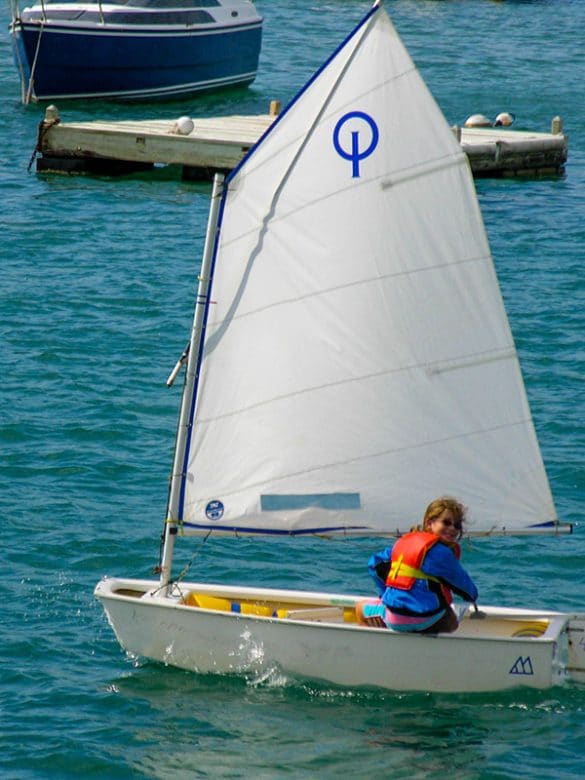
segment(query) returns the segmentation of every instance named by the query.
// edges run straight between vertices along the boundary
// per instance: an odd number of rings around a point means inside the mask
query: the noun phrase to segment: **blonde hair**
[[[422,530],[428,530],[431,523],[446,510],[450,510],[456,523],[460,524],[461,528],[459,533],[459,537],[462,535],[464,523],[466,522],[467,508],[455,498],[448,496],[443,496],[432,501],[427,507],[425,511],[422,523]]]

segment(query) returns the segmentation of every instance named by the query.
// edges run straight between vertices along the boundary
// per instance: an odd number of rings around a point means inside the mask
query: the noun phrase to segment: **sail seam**
[[[323,471],[352,463],[357,463],[386,456],[390,454],[396,454],[420,450],[449,442],[459,441],[481,435],[499,432],[503,430],[521,427],[531,423],[530,417],[524,417],[517,421],[487,428],[478,429],[447,437],[430,440],[417,444],[395,448],[391,448],[357,457],[337,461],[325,464],[317,464],[309,468],[287,473],[280,476],[273,476],[270,480],[271,486],[281,481],[315,472]],[[256,482],[250,482],[233,491],[220,490],[223,499],[241,494],[254,489],[258,489],[267,483],[263,480]]]
[[[463,151],[460,155],[451,155],[433,160],[418,166],[412,166],[394,175],[391,179],[381,180],[380,185],[382,190],[389,189],[399,184],[411,181],[429,173],[433,173],[453,167],[457,167],[467,164],[467,159]]]
[[[510,348],[494,354],[485,356],[479,355],[457,360],[447,361],[442,363],[438,362],[427,367],[427,373],[430,375],[435,375],[479,365],[483,365],[492,362],[498,362],[503,360],[516,358],[516,352],[514,348]]]
[[[198,425],[205,424],[245,413],[261,407],[287,399],[322,390],[327,388],[389,376],[421,369],[428,375],[432,375],[480,364],[516,359],[515,349],[507,348],[496,352],[492,350],[467,356],[458,360],[453,360],[450,366],[447,361],[438,361],[434,363],[418,363],[342,379],[334,382],[306,387],[298,391],[271,397],[250,405],[239,407],[224,414],[202,418],[198,418]]]
[[[456,268],[469,263],[479,263],[490,260],[490,255],[483,254],[456,260],[452,260],[431,266],[426,266],[389,273],[381,274],[318,290],[294,297],[286,298],[261,306],[256,307],[245,312],[235,313],[228,317],[215,320],[213,330],[208,327],[208,340],[214,338],[216,332],[227,321],[232,322],[236,320],[270,310],[276,307],[290,305],[302,301],[354,287],[359,287],[378,283],[382,280],[395,279],[401,277],[406,277],[417,274],[438,271],[446,267]]]

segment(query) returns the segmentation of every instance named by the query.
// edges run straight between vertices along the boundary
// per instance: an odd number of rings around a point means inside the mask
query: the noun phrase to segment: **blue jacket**
[[[368,563],[368,567],[382,601],[392,611],[407,615],[431,615],[444,609],[447,605],[439,587],[430,580],[417,580],[411,590],[401,590],[391,587],[386,587],[385,580],[376,569],[377,565],[390,561],[393,544],[380,553],[372,555]],[[456,594],[467,601],[475,601],[478,596],[477,588],[448,545],[439,542],[428,550],[421,567],[422,571],[437,578]]]

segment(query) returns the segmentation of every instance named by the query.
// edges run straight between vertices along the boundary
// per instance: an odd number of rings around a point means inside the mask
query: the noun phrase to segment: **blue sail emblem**
[[[379,139],[379,129],[373,118],[364,112],[354,111],[344,114],[338,121],[333,132],[333,144],[338,155],[344,159],[351,161],[352,165],[352,178],[360,178],[359,166],[360,161],[370,156],[377,147]],[[341,144],[340,135],[342,129],[348,122],[352,122],[350,133],[350,148],[346,148]],[[358,120],[356,123],[351,120]]]

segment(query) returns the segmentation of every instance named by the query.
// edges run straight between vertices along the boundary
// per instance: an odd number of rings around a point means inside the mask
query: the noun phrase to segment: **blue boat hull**
[[[66,98],[118,98],[135,99],[173,97],[230,85],[251,83],[256,75],[261,45],[262,21],[244,26],[200,31],[155,29],[149,30],[116,31],[44,26],[39,46],[39,24],[21,24],[13,30],[15,57],[25,84],[30,85],[31,71],[34,67],[32,88],[28,87],[32,100],[54,100]]]

